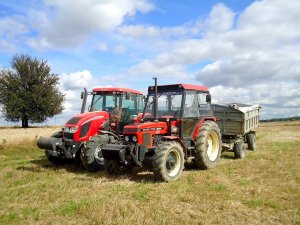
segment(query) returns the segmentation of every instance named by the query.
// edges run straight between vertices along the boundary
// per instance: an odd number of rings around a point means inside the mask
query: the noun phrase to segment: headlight
[[[64,130],[64,131],[74,133],[78,130],[78,126],[70,127],[66,126]]]
[[[176,126],[172,126],[171,129],[172,134],[173,133],[177,133],[178,129]]]
[[[127,135],[126,137],[125,135],[124,140],[128,142],[129,141],[129,137]]]
[[[137,142],[137,137],[135,136],[132,137],[133,142]]]

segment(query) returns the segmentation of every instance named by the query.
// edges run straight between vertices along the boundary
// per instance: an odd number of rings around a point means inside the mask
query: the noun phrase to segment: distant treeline
[[[276,118],[270,119],[260,120],[260,122],[269,122],[284,121],[295,121],[300,120],[300,116],[298,116],[296,117],[281,118]]]

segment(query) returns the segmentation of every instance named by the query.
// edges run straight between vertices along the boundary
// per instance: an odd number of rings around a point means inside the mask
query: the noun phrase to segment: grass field
[[[253,152],[247,151],[247,157],[243,160],[235,160],[232,153],[227,153],[222,156],[220,164],[217,168],[207,171],[186,170],[178,181],[167,183],[156,183],[153,179],[152,174],[145,172],[130,176],[111,179],[103,171],[98,173],[88,173],[80,166],[72,165],[57,167],[51,165],[46,159],[43,152],[35,147],[35,142],[39,135],[53,133],[53,128],[33,128],[25,130],[19,129],[0,129],[0,224],[151,224],[300,224],[300,122],[281,122],[277,123],[262,123],[257,132],[257,150]],[[16,135],[11,136],[19,132],[20,138]]]

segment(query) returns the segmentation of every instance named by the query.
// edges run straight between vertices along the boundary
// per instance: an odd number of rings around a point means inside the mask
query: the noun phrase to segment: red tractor
[[[140,92],[135,90],[123,88],[94,88],[92,93],[88,93],[85,89],[81,96],[83,100],[82,105],[81,113],[72,118],[66,123],[64,128],[50,137],[40,137],[37,143],[38,147],[45,150],[45,153],[49,161],[50,161],[54,164],[61,164],[68,160],[70,161],[81,158],[82,161],[85,167],[91,171],[95,171],[104,167],[104,160],[102,157],[100,146],[104,143],[108,143],[110,137],[113,137],[121,133],[123,127],[129,124],[141,119],[143,107],[143,94]],[[88,112],[84,112],[88,94],[92,94],[92,101]],[[102,135],[99,136],[100,131]]]
[[[158,86],[155,77],[155,86],[149,86],[146,102],[141,121],[124,127],[122,136],[111,138],[108,144],[102,145],[102,154],[104,158],[105,168],[108,173],[112,175],[117,175],[125,172],[135,166],[143,166],[150,165],[157,179],[166,182],[178,179],[183,171],[185,162],[192,163],[196,168],[207,169],[215,167],[218,163],[221,153],[221,135],[211,108],[211,96],[207,87],[187,84],[178,84]]]

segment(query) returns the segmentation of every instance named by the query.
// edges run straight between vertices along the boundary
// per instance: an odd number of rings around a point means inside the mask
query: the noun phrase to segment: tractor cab
[[[137,116],[143,109],[143,96],[141,92],[130,89],[122,88],[95,88],[92,93],[93,97],[92,98],[91,104],[89,107],[89,112],[94,112],[101,111],[108,112],[110,117],[110,128],[114,131],[118,132],[122,131],[124,126],[129,124],[134,121]]]
[[[177,135],[181,138],[187,138],[191,140],[192,134],[196,127],[195,126],[203,119],[209,117],[213,117],[213,114],[211,106],[211,96],[206,86],[202,86],[187,84],[175,84],[173,85],[165,85],[157,86],[157,93],[155,93],[155,86],[150,86],[148,89],[148,94],[146,101],[143,117],[143,121],[177,121],[172,123],[169,135]]]

